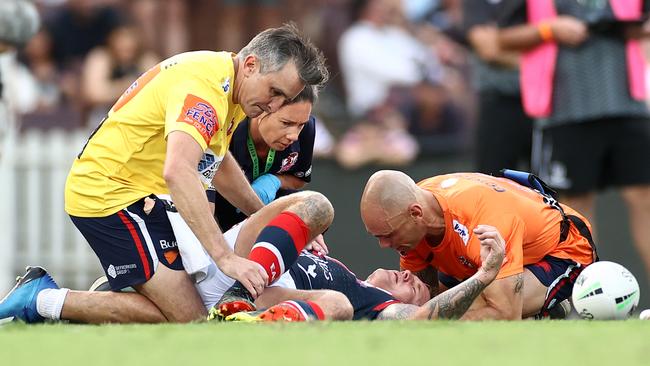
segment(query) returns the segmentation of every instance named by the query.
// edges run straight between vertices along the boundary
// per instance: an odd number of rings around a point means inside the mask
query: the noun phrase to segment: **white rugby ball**
[[[584,319],[608,320],[621,319],[627,319],[634,311],[639,303],[640,293],[638,282],[632,273],[620,264],[607,261],[602,261],[591,264],[583,270],[576,280],[573,288],[572,295],[573,304],[580,317]]]

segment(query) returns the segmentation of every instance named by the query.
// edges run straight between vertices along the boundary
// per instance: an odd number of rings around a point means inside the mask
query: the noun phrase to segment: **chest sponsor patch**
[[[218,130],[219,126],[217,115],[214,107],[209,103],[201,98],[191,94],[188,94],[185,99],[182,110],[176,122],[183,122],[194,126],[204,139],[207,145]]]
[[[469,232],[467,228],[467,227],[460,223],[456,220],[453,220],[453,227],[454,231],[458,234],[463,241],[466,247],[469,239]]]

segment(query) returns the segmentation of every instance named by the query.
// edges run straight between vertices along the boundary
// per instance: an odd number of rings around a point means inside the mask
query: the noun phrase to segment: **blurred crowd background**
[[[471,152],[475,144],[475,123],[478,114],[477,95],[482,86],[481,58],[485,58],[480,49],[473,53],[468,34],[468,20],[487,10],[481,6],[463,8],[463,0],[91,0],[35,0],[42,18],[42,29],[19,52],[16,60],[3,75],[8,93],[22,129],[93,128],[118,97],[139,75],[161,60],[180,52],[203,49],[237,51],[259,31],[292,20],[325,52],[333,78],[324,90],[316,111],[320,123],[315,155],[319,157],[334,157],[343,167],[354,168],[371,163],[398,165],[409,164],[420,155]]]
[[[334,158],[344,167],[353,168],[372,163],[395,165],[409,164],[419,156],[473,151],[476,144],[475,122],[479,116],[478,95],[486,84],[484,67],[487,51],[475,47],[482,39],[469,37],[470,22],[478,17],[490,19],[485,6],[464,6],[461,0],[105,0],[35,0],[42,18],[42,27],[2,72],[6,93],[22,130],[61,128],[65,129],[94,128],[112,104],[139,75],[158,62],[174,54],[192,50],[226,50],[236,52],[261,30],[293,20],[324,51],[333,76],[316,107],[319,124],[315,155],[319,157]],[[522,159],[524,169],[528,162]]]
[[[454,153],[468,150],[476,107],[470,80],[469,54],[462,37],[462,8],[460,0],[313,0],[262,0],[258,1],[204,0],[36,0],[42,19],[42,29],[19,52],[15,62],[4,76],[7,91],[19,119],[21,130],[62,128],[71,129],[94,127],[122,92],[142,73],[161,60],[180,52],[203,49],[237,51],[259,31],[292,20],[326,53],[333,78],[324,90],[316,111],[320,123],[315,156],[336,158],[344,167],[354,168],[368,163],[409,164],[420,154]],[[377,24],[378,34],[364,27],[368,23]]]

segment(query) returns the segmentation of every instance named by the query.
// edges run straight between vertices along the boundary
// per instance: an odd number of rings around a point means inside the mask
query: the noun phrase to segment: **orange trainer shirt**
[[[474,274],[481,265],[479,240],[473,232],[474,228],[482,224],[496,227],[506,242],[506,258],[497,279],[524,272],[522,266],[539,262],[546,255],[564,259],[570,259],[585,265],[593,262],[591,246],[572,224],[567,240],[559,244],[561,215],[559,211],[544,203],[541,195],[530,189],[504,178],[499,178],[477,173],[457,173],[430,178],[419,182],[418,186],[432,193],[441,205],[446,225],[444,237],[439,245],[433,247],[424,239],[412,250],[402,255],[400,262],[402,268],[420,272],[429,265],[450,276],[463,280]],[[591,228],[587,220],[569,207],[562,205],[565,213],[578,216]]]

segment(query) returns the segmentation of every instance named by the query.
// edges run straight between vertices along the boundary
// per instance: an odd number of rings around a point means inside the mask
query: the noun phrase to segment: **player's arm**
[[[404,319],[421,320],[444,319],[458,319],[463,315],[474,301],[494,278],[498,272],[498,268],[495,270],[489,270],[482,267],[474,276],[454,287],[436,296],[421,307],[409,304],[393,304],[389,306],[380,313],[377,318],[379,320],[397,320]]]
[[[438,295],[420,307],[409,304],[393,304],[389,306],[380,313],[377,318],[379,320],[396,320],[403,319],[422,320],[445,319],[456,319],[460,318],[491,281],[489,274],[479,271],[478,273],[456,286]]]
[[[485,278],[485,274],[480,275],[474,275],[465,281],[433,298],[424,305],[418,308],[409,318],[422,320],[443,319],[458,319],[462,316],[490,282],[489,278]]]
[[[376,320],[402,320],[411,319],[416,312],[419,308],[417,305],[398,303],[390,305],[380,312],[377,316]]]
[[[263,207],[263,204],[249,183],[236,160],[229,151],[227,151],[220,166],[215,175],[212,181],[218,192],[231,203],[247,215],[250,215]]]
[[[463,316],[481,293],[487,289],[497,276],[502,265],[505,255],[505,242],[494,227],[484,225],[480,225],[473,231],[479,237],[481,248],[481,266],[473,276],[454,287],[445,291],[438,295],[416,310],[410,317],[412,319],[424,319],[428,320],[437,319],[457,319]]]

